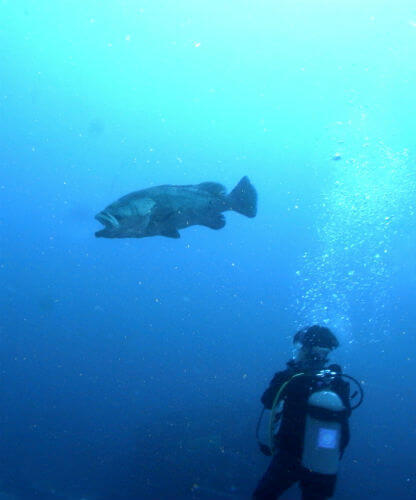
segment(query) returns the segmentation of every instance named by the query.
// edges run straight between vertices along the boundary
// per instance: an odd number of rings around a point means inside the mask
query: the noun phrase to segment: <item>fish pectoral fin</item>
[[[170,225],[172,221],[177,214],[177,210],[172,210],[171,208],[167,209],[163,207],[158,207],[153,211],[152,216],[152,221],[157,224]]]
[[[169,220],[175,218],[173,217],[177,216],[178,211],[174,210],[176,211],[170,210],[172,211],[167,211],[160,215],[160,222],[167,223],[165,222],[169,223]]]
[[[176,228],[166,228],[160,232],[160,235],[167,237],[176,239],[180,238],[180,234]]]
[[[216,230],[223,228],[225,226],[226,222],[224,215],[221,213],[214,213],[212,214],[208,214],[204,219],[199,222],[199,224]]]

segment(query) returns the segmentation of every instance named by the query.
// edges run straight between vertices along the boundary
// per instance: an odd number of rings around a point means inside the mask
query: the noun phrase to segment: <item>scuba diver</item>
[[[294,348],[293,359],[288,362],[285,370],[277,372],[260,400],[264,406],[257,425],[256,434],[262,453],[272,457],[269,467],[257,485],[252,498],[256,500],[276,500],[294,483],[299,482],[303,500],[326,500],[334,495],[339,460],[342,457],[350,437],[348,420],[352,411],[362,403],[363,391],[358,381],[348,375],[342,373],[341,367],[335,364],[327,366],[329,353],[340,345],[338,340],[329,328],[315,325],[298,331],[293,338]],[[265,409],[271,410],[269,434],[270,446],[259,441],[259,429]],[[350,381],[357,385],[357,389],[350,398]],[[352,400],[359,394],[359,401],[352,405]]]

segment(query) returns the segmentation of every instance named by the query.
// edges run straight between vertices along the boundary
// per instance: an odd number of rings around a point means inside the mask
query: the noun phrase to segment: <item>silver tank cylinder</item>
[[[345,408],[341,399],[336,393],[328,390],[322,390],[311,394],[308,401],[308,413],[306,418],[302,465],[311,471],[323,474],[337,474],[340,456],[340,446],[341,430],[340,417]]]

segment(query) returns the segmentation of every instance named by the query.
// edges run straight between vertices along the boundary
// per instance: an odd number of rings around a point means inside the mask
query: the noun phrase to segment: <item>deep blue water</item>
[[[352,441],[342,462],[335,499],[412,499],[416,497],[415,447],[416,253],[415,94],[416,7],[413,1],[303,0],[299,1],[77,0],[0,0],[0,331],[1,335],[0,438],[0,499],[91,500],[247,498],[269,462],[258,452],[254,436],[260,396],[272,376],[291,356],[291,337],[299,327],[318,322],[332,327],[342,343],[332,357],[364,384],[366,402],[351,418]],[[231,189],[244,174],[249,176],[259,195],[258,216],[253,220],[228,211],[226,228],[216,231],[197,226],[183,230],[179,241],[162,237],[109,240],[95,238],[97,212],[122,195],[148,186],[218,181]],[[299,498],[295,488],[285,498]]]

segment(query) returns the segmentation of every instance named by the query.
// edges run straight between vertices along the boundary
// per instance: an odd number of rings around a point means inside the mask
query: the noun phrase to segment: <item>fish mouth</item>
[[[102,211],[95,216],[96,219],[107,228],[115,228],[120,226],[120,224],[116,217],[114,216],[110,213],[106,211]]]

